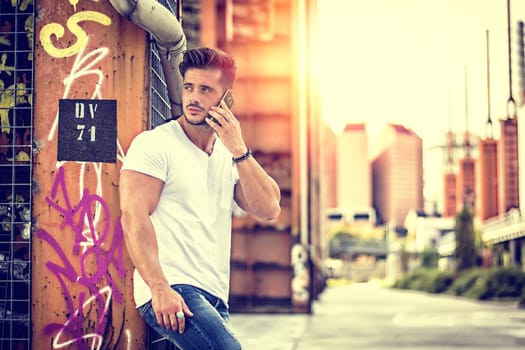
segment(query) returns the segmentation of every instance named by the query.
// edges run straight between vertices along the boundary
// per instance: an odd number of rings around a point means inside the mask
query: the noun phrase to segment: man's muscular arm
[[[240,179],[235,188],[234,198],[241,208],[258,220],[265,221],[274,221],[279,215],[281,210],[280,205],[280,201],[281,197],[278,185],[266,172],[253,156],[250,156],[236,164]],[[220,106],[212,107],[209,112],[220,124],[213,122],[210,118],[206,118],[206,122],[213,128],[223,143],[229,150],[232,154],[234,158],[242,157],[248,150],[243,138],[240,123],[226,104],[222,103]]]
[[[262,221],[272,221],[276,219],[280,213],[280,190],[276,182],[268,175],[255,158],[251,157],[237,164],[237,168],[240,178],[235,188],[235,199],[238,204],[242,208],[255,218]]]
[[[150,217],[158,203],[163,185],[162,181],[148,175],[129,170],[123,170],[120,177],[120,199],[122,215],[121,219],[127,250],[135,267],[152,292],[152,306],[159,324],[183,333],[185,325],[184,319],[176,319],[176,313],[182,310],[189,318],[193,315],[179,294],[172,290],[160,265],[158,254],[158,248],[156,236]]]

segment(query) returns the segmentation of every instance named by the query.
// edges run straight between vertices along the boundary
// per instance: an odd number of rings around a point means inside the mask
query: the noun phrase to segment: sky
[[[425,206],[428,211],[436,204],[439,211],[443,204],[443,149],[438,147],[445,145],[445,134],[449,129],[462,133],[468,128],[470,134],[485,137],[487,121],[489,115],[487,73],[487,31],[489,32],[490,114],[494,127],[494,137],[499,138],[499,119],[506,118],[508,101],[510,96],[508,63],[507,0],[318,0],[318,39],[317,76],[320,86],[322,116],[338,135],[347,123],[366,122],[371,147],[386,123],[401,124],[413,130],[423,141]],[[512,42],[513,98],[517,101],[518,117],[525,114],[519,89],[518,68],[518,46],[515,37]],[[515,36],[518,20],[525,20],[525,0],[511,0],[511,33]]]
[[[386,123],[396,123],[404,125],[416,132],[423,140],[425,148],[444,143],[444,134],[449,128],[462,132],[468,127],[471,133],[485,135],[485,127],[488,116],[487,79],[487,46],[486,31],[489,31],[490,82],[491,96],[491,118],[497,127],[497,120],[507,115],[506,109],[509,96],[507,19],[507,0],[319,0],[318,5],[319,77],[323,117],[338,133],[347,122],[366,122],[369,135],[373,139]],[[512,33],[517,32],[516,19],[525,20],[525,0],[511,0]],[[518,101],[517,56],[513,60],[513,97]],[[517,42],[513,41],[513,54],[517,54]],[[500,130],[495,127],[495,137]]]

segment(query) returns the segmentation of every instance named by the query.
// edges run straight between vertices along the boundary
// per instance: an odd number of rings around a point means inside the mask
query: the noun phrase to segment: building
[[[317,263],[320,250],[321,240],[311,232],[320,233],[321,217],[319,210],[320,174],[319,170],[320,114],[314,82],[310,37],[315,20],[315,1],[303,0],[287,0],[275,2],[208,1],[200,7],[207,12],[200,15],[203,31],[201,40],[204,45],[217,46],[232,54],[236,59],[239,68],[235,88],[236,101],[233,110],[243,129],[245,140],[259,162],[279,184],[281,191],[281,215],[272,225],[261,225],[254,220],[245,218],[235,219],[232,243],[230,297],[230,309],[235,312],[309,312],[312,301],[319,289],[316,284],[318,273],[310,268],[309,262]],[[217,27],[208,25],[215,22]]]
[[[476,213],[481,221],[497,216],[499,208],[498,201],[498,152],[497,148],[498,142],[492,138],[488,138],[484,139],[480,139],[478,143],[479,154],[478,165],[476,169],[477,187],[478,200],[476,202]]]
[[[376,210],[379,221],[396,226],[402,226],[408,212],[413,209],[419,210],[423,208],[423,174],[422,139],[411,130],[403,126],[395,124],[388,124],[379,136],[375,143],[376,147],[372,157],[372,169],[373,205]]]
[[[525,267],[525,220],[520,209],[520,188],[525,182],[523,174],[519,172],[520,166],[520,153],[525,152],[525,144],[518,142],[518,118],[514,117],[500,120],[501,135],[498,143],[498,215],[487,219],[483,221],[483,242],[493,248],[495,259],[498,263]]]
[[[457,206],[456,187],[457,180],[456,178],[455,161],[456,157],[455,153],[456,146],[455,135],[450,129],[446,134],[446,144],[444,148],[444,156],[445,172],[443,180],[443,188],[444,192],[443,205],[443,217],[450,217],[455,215],[457,211],[456,206]]]
[[[323,121],[320,126],[320,134],[321,138],[320,143],[321,144],[320,149],[321,154],[320,158],[322,162],[321,169],[321,183],[320,190],[322,203],[321,208],[333,208],[338,206],[338,190],[339,186],[338,181],[338,152],[337,137],[331,128]]]
[[[456,174],[452,172],[448,172],[443,176],[444,182],[444,195],[443,214],[442,212],[443,217],[454,217],[457,212],[457,203],[456,190],[457,186],[456,182],[457,178]]]
[[[505,264],[525,268],[525,217],[519,203],[525,201],[525,178],[524,174],[525,160],[525,143],[518,136],[525,132],[524,123],[518,123],[518,119],[525,115],[525,85],[523,84],[525,75],[524,47],[525,41],[525,33],[523,29],[523,21],[519,21],[517,34],[518,52],[517,71],[519,72],[518,101],[515,101],[512,95],[512,80],[513,76],[512,63],[509,67],[509,99],[507,103],[507,117],[500,120],[500,139],[498,143],[498,211],[499,215],[488,219],[483,222],[483,241],[486,245],[492,246],[497,262]],[[511,23],[508,23],[509,33],[509,55],[512,51],[512,45],[515,41],[510,31]],[[513,61],[509,58],[509,64]]]
[[[411,210],[407,215],[404,224],[407,230],[407,241],[406,243],[408,252],[420,253],[427,249],[436,250],[441,237],[454,230],[455,223],[454,218],[448,217],[439,217],[431,215],[421,211]]]
[[[499,180],[499,214],[503,214],[511,209],[520,207],[519,198],[519,172],[518,139],[518,119],[514,117],[500,120],[500,137],[498,145],[498,158],[499,164],[498,168]]]
[[[465,206],[472,212],[474,212],[475,205],[476,201],[476,172],[475,174],[476,161],[472,158],[466,157],[459,160],[458,163],[458,173],[456,179],[456,208],[459,210]]]
[[[320,127],[320,160],[321,164],[320,168],[319,189],[320,200],[319,205],[321,209],[322,216],[320,219],[320,233],[321,239],[319,244],[320,248],[319,256],[322,261],[329,257],[329,248],[328,244],[329,240],[326,235],[334,221],[338,221],[340,219],[328,220],[325,212],[326,208],[335,208],[337,205],[337,192],[338,188],[337,177],[337,140],[333,131],[326,123],[321,120]]]
[[[360,208],[370,208],[372,202],[371,198],[372,194],[371,181],[371,169],[369,160],[368,138],[364,122],[358,124],[347,124],[342,133],[337,139],[337,152],[338,150],[337,172],[338,194],[337,207],[342,208],[346,208],[352,210]]]
[[[450,129],[446,134],[446,140],[445,144],[439,147],[443,149],[443,167],[444,171],[443,178],[443,200],[442,217],[454,217],[458,211],[462,208],[465,201],[473,211],[476,205],[478,194],[476,193],[478,189],[476,179],[478,175],[477,169],[478,153],[478,137],[473,135],[468,132],[454,132]]]

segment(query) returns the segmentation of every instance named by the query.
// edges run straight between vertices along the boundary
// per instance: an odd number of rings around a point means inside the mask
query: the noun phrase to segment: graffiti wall
[[[34,139],[35,144],[33,217],[34,221],[32,268],[32,349],[144,349],[145,327],[134,306],[131,284],[131,263],[125,252],[118,201],[119,169],[126,150],[133,137],[145,128],[148,104],[145,98],[147,75],[146,35],[143,31],[119,16],[111,7],[107,0],[39,0],[35,20],[35,58]]]
[[[31,230],[31,138],[32,132],[33,30],[34,10],[32,1],[22,1],[0,0],[0,349],[20,349],[28,348],[30,335],[30,294],[31,276],[30,272]]]

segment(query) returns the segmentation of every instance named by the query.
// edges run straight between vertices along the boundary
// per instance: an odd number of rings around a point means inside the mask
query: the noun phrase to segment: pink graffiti
[[[94,349],[100,347],[111,315],[110,306],[112,295],[118,303],[123,303],[123,294],[116,284],[109,270],[111,266],[116,270],[119,278],[124,279],[126,275],[125,267],[123,261],[123,233],[119,218],[115,222],[112,240],[108,242],[111,225],[111,221],[109,209],[103,198],[90,192],[86,189],[78,203],[72,204],[66,184],[64,167],[60,167],[50,194],[46,199],[47,203],[63,218],[59,229],[65,232],[74,231],[74,246],[70,255],[62,249],[59,238],[55,237],[50,233],[42,229],[36,233],[37,237],[48,243],[56,252],[59,262],[49,261],[45,265],[55,276],[59,282],[67,305],[66,317],[68,318],[66,323],[49,323],[44,330],[48,335],[58,332],[55,341],[65,335],[77,342],[78,349]],[[84,309],[89,310],[95,306],[98,317],[94,332],[86,335],[82,329]],[[97,232],[93,213],[95,207],[99,207],[106,219],[98,225],[103,225],[101,231]],[[89,261],[96,261],[96,271],[85,271]],[[88,347],[81,341],[93,338],[93,345]],[[90,234],[89,240],[90,246],[85,248],[88,238],[84,235],[87,228]],[[72,343],[70,339],[67,343],[55,344],[55,349]],[[71,288],[82,291],[75,296],[70,291]],[[78,261],[78,266],[74,266],[72,261]]]

